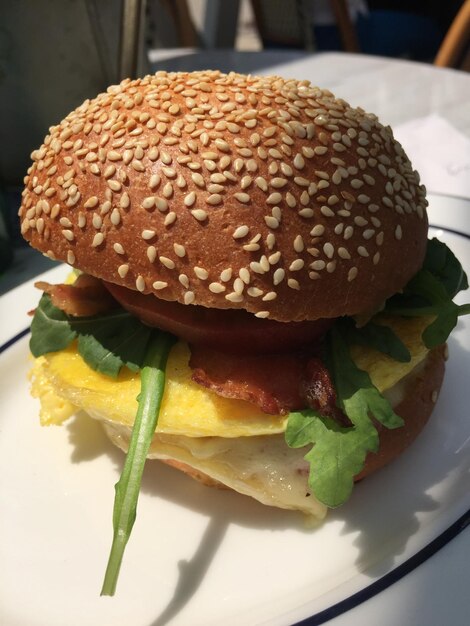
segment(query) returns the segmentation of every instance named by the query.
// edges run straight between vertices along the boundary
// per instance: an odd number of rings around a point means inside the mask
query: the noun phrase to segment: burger
[[[33,152],[19,211],[22,235],[38,250],[75,268],[64,285],[36,284],[43,292],[32,322],[33,394],[40,398],[42,423],[59,423],[80,409],[102,422],[110,439],[128,454],[116,492],[113,546],[103,592],[113,594],[120,561],[135,515],[135,505],[145,458],[159,459],[210,485],[230,488],[272,506],[297,510],[318,519],[347,499],[354,483],[392,460],[414,440],[430,416],[443,380],[447,336],[468,307],[455,305],[452,297],[469,285],[460,264],[443,243],[428,239],[425,190],[393,132],[374,116],[305,81],[207,71],[191,73],[160,73],[120,84],[87,101],[50,130],[42,146]]]

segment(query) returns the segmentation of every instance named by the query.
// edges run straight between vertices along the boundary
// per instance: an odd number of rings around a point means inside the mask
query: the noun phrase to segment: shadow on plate
[[[356,486],[353,496],[346,505],[330,513],[330,518],[344,522],[342,534],[358,534],[354,543],[360,551],[356,563],[360,571],[374,579],[384,575],[396,566],[397,559],[406,549],[409,539],[428,523],[424,515],[437,511],[441,514],[465,493],[465,466],[470,472],[470,442],[459,447],[454,426],[449,423],[450,415],[446,415],[446,406],[455,406],[455,397],[461,397],[466,384],[466,370],[463,364],[468,363],[468,353],[452,338],[449,343],[451,357],[448,365],[441,394],[435,410],[427,425],[416,441],[394,462]],[[439,500],[434,499],[430,493],[434,488],[439,494]],[[466,413],[466,407],[461,407],[462,414],[454,417],[456,421]],[[370,509],[370,515],[365,515],[364,511]]]

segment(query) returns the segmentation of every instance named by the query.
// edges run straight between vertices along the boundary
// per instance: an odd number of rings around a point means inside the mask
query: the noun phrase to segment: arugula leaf
[[[424,266],[409,282],[402,293],[392,297],[386,303],[385,311],[389,314],[407,316],[434,316],[435,318],[424,331],[422,338],[427,348],[431,349],[445,342],[458,321],[458,316],[470,314],[470,304],[458,305],[451,300],[460,291],[468,288],[468,279],[460,263],[446,245],[436,239],[431,239],[428,243]]]
[[[286,431],[286,441],[290,447],[302,447],[310,444],[314,444],[310,451],[304,457],[310,464],[309,478],[308,483],[310,489],[319,501],[330,507],[337,507],[346,501],[351,494],[354,476],[358,474],[364,465],[366,455],[368,451],[376,451],[378,447],[378,435],[376,430],[369,419],[361,419],[351,428],[342,428],[313,411],[309,410],[290,414]]]
[[[310,463],[309,487],[316,497],[327,506],[336,507],[345,502],[351,493],[355,476],[362,470],[368,452],[377,452],[379,439],[377,431],[372,421],[371,415],[386,427],[392,429],[403,425],[403,420],[395,414],[389,403],[373,385],[368,374],[356,366],[349,353],[347,341],[347,327],[340,322],[328,333],[326,356],[326,364],[332,376],[337,395],[337,403],[351,421],[352,427],[344,428],[314,411],[290,413],[286,430],[286,443],[292,447],[302,447],[312,443],[313,447],[304,458]]]
[[[468,289],[468,279],[460,263],[453,253],[444,243],[440,242],[437,238],[432,238],[428,243],[423,268],[429,271],[440,280],[451,300],[459,291]]]
[[[152,330],[123,309],[117,309],[109,313],[90,317],[77,317],[69,316],[53,305],[49,296],[44,294],[40,301],[31,324],[30,350],[35,357],[51,352],[55,352],[65,348],[76,339],[79,353],[90,367],[99,372],[116,378],[123,365],[136,372],[142,365]]]
[[[76,333],[70,326],[67,315],[59,309],[54,306],[50,298],[47,294],[43,294],[37,307],[31,325],[31,336],[29,344],[30,350],[34,357],[40,356],[49,352],[53,352],[61,350],[67,347],[76,338]]]
[[[383,353],[400,362],[409,362],[411,359],[411,355],[408,349],[398,336],[396,335],[390,327],[370,321],[365,325],[361,327],[357,327],[352,319],[347,318],[344,320],[347,325],[348,341],[351,344],[357,344],[372,348]]]
[[[137,502],[146,458],[157,425],[159,412],[164,390],[166,361],[172,346],[175,340],[173,336],[162,332],[155,332],[149,344],[144,360],[144,364],[141,373],[141,391],[138,397],[138,409],[133,428],[126,458],[121,476],[115,487],[115,497],[113,513],[113,540],[102,588],[101,595],[114,595],[124,553],[136,516]]]

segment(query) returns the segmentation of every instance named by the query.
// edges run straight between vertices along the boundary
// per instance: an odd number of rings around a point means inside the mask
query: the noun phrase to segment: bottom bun
[[[404,421],[404,426],[391,430],[376,421],[376,425],[380,439],[380,447],[378,452],[369,454],[362,472],[356,476],[355,480],[358,481],[383,467],[398,456],[415,440],[426,424],[430,417],[438,398],[444,375],[447,346],[443,345],[429,352],[426,359],[402,381],[398,384],[404,385],[403,399],[394,406],[394,410]]]

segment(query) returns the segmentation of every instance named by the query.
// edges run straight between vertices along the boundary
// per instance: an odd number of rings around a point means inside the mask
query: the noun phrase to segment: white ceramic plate
[[[331,513],[319,530],[305,529],[299,515],[269,509],[236,494],[206,488],[155,462],[147,464],[134,530],[127,549],[115,598],[100,598],[99,593],[112,534],[111,515],[115,484],[123,456],[113,448],[93,421],[81,415],[63,427],[41,428],[38,423],[38,403],[28,395],[27,371],[29,367],[27,337],[16,337],[29,324],[25,312],[35,306],[38,294],[29,282],[0,298],[1,321],[0,385],[1,393],[0,438],[0,623],[10,626],[112,626],[215,625],[290,624],[313,615],[308,624],[320,624],[364,601],[408,573],[458,533],[469,520],[470,422],[468,418],[470,351],[469,320],[461,320],[449,343],[451,356],[442,393],[431,421],[416,443],[396,462],[356,487],[353,497],[344,507]],[[441,229],[438,233],[470,271],[470,221],[463,208],[435,214],[431,206],[431,221],[463,234]],[[363,624],[364,615],[374,623],[382,623],[376,609],[368,610],[368,602],[352,612],[349,624]],[[67,271],[61,266],[43,276],[50,281],[61,280]],[[377,596],[386,612],[388,591]],[[464,611],[464,603],[453,610]]]

